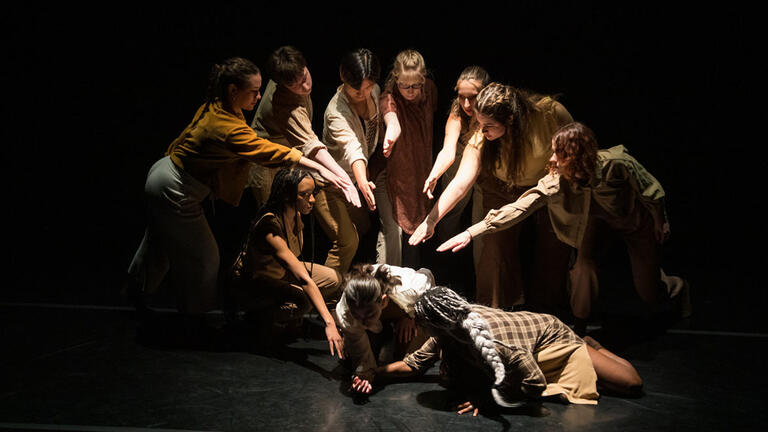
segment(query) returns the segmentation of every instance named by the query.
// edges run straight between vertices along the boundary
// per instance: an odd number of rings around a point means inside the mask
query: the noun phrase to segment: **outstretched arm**
[[[347,201],[357,207],[361,206],[359,195],[352,181],[347,173],[342,169],[325,148],[321,148],[314,153],[312,157],[321,164],[336,175],[342,180],[342,185],[340,188],[344,194]]]
[[[458,116],[451,114],[446,122],[444,143],[442,148],[438,154],[432,169],[424,184],[423,192],[431,199],[435,198],[433,194],[437,181],[455,161],[456,149],[461,130],[461,121]]]
[[[415,245],[428,239],[433,235],[435,225],[466,195],[478,177],[480,170],[480,150],[472,146],[468,145],[465,149],[463,154],[461,163],[455,178],[451,181],[433,207],[426,219],[418,226],[409,240],[409,245]]]
[[[388,159],[396,142],[401,134],[401,127],[396,112],[387,112],[383,117],[386,128],[382,151],[384,156]]]
[[[368,180],[367,167],[365,160],[359,159],[352,162],[352,170],[358,187],[362,193],[364,198],[366,201],[370,210],[374,211],[376,208],[375,198],[373,192],[376,187],[374,183]]]
[[[337,329],[333,318],[328,310],[320,290],[310,276],[305,267],[292,252],[283,238],[268,232],[266,236],[267,243],[274,249],[276,257],[280,263],[290,271],[294,277],[303,283],[303,289],[308,296],[312,304],[319,313],[326,325],[325,330],[329,344],[329,348],[332,355],[337,354],[339,358],[343,358],[344,346],[343,341]]]

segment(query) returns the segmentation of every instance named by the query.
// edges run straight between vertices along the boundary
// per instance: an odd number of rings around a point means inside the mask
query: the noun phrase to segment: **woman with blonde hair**
[[[386,127],[381,155],[386,159],[379,162],[384,167],[376,178],[376,194],[382,225],[382,234],[380,241],[385,246],[379,248],[386,256],[378,261],[393,265],[400,265],[402,261],[402,231],[411,234],[427,214],[428,201],[420,189],[429,172],[432,158],[433,120],[437,104],[437,90],[433,81],[428,77],[424,57],[417,51],[409,49],[397,54],[380,99],[380,108]]]

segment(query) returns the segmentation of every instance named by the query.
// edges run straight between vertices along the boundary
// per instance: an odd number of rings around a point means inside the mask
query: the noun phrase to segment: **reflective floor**
[[[242,331],[226,343],[191,344],[186,346],[179,340],[202,341],[206,336],[199,334],[145,340],[132,311],[119,308],[37,306],[5,303],[0,309],[3,338],[2,375],[0,379],[0,428],[8,430],[115,430],[282,431],[401,431],[586,430],[759,430],[767,420],[764,391],[766,379],[761,377],[768,340],[766,334],[685,329],[685,322],[663,332],[649,335],[630,334],[620,323],[606,322],[603,329],[591,326],[592,333],[634,364],[645,381],[645,395],[632,399],[603,395],[597,406],[566,405],[552,401],[498,413],[483,413],[477,418],[452,412],[453,396],[437,382],[437,368],[415,381],[386,383],[367,399],[352,398],[347,392],[347,373],[309,324],[305,335],[278,350],[264,351]],[[160,313],[163,320],[173,324],[175,313]]]

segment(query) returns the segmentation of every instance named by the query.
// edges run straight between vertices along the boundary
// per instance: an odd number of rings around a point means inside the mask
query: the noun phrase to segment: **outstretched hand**
[[[429,221],[429,219],[425,219],[416,229],[407,242],[412,246],[414,246],[424,242],[433,236],[434,232],[434,224]]]
[[[431,173],[425,181],[423,189],[423,193],[425,193],[429,199],[434,199],[434,195],[433,195],[436,184],[440,176],[433,176]]]
[[[375,197],[373,191],[376,187],[372,181],[367,181],[363,183],[358,183],[358,186],[368,206],[369,210],[373,211],[376,210],[376,206]]]
[[[438,252],[443,252],[449,249],[453,252],[456,252],[466,247],[472,240],[472,238],[468,231],[465,230],[440,245],[437,249]]]
[[[335,325],[327,325],[325,328],[326,335],[329,345],[330,352],[332,356],[337,354],[340,359],[343,359],[344,347],[343,339],[339,333]]]

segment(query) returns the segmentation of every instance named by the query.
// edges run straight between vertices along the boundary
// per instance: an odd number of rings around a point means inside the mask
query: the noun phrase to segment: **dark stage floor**
[[[691,324],[684,321],[663,332],[642,336],[629,334],[619,344],[620,323],[610,331],[592,327],[604,344],[632,361],[645,381],[645,395],[635,400],[603,395],[597,406],[579,406],[548,402],[490,416],[459,416],[449,409],[449,393],[436,382],[437,367],[417,382],[395,382],[387,384],[366,401],[352,399],[346,392],[345,374],[337,359],[328,356],[327,343],[318,338],[302,338],[271,354],[256,354],[245,349],[172,347],[137,341],[137,320],[126,308],[38,306],[6,303],[0,307],[3,347],[0,404],[0,429],[125,431],[129,430],[266,431],[401,431],[582,430],[761,430],[766,422],[763,369],[768,345],[768,334],[687,329]],[[161,314],[172,320],[174,314]]]

